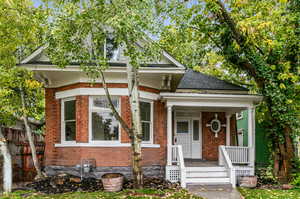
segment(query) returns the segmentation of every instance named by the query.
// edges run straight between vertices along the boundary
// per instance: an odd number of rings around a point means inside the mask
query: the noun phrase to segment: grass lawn
[[[239,188],[240,193],[246,198],[244,199],[300,199],[300,189],[282,190],[263,189],[253,189]]]
[[[0,194],[0,199],[20,199],[24,198],[29,199],[86,199],[158,199],[162,198],[171,199],[201,199],[201,197],[194,196],[190,194],[185,190],[180,190],[176,191],[172,190],[163,191],[159,190],[145,189],[140,190],[125,190],[121,192],[115,193],[110,193],[101,191],[97,192],[78,192],[59,194],[48,195],[34,192],[24,191],[17,191],[5,196]]]

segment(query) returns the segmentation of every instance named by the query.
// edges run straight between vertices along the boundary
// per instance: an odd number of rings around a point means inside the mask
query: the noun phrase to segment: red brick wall
[[[92,84],[82,83],[66,86],[54,89],[50,88],[46,88],[46,133],[45,166],[50,165],[74,166],[80,164],[80,160],[92,158],[96,159],[97,166],[131,166],[131,151],[130,147],[54,147],[54,143],[60,143],[60,100],[55,100],[55,92],[65,90],[81,87],[90,87]],[[166,110],[164,104],[160,101],[154,101],[154,144],[160,144],[160,148],[143,148],[143,159],[142,163],[144,166],[157,165],[164,165],[166,160]],[[88,110],[89,96],[76,96],[76,118],[77,120],[76,141],[82,143],[88,142]],[[130,124],[130,115],[129,100],[127,96],[121,96],[121,116],[126,119],[127,123]],[[122,128],[121,133],[121,143],[128,143],[129,139],[125,131]],[[107,86],[122,88],[127,87],[127,84],[110,84]],[[152,91],[156,93],[158,91],[152,88],[140,87],[140,90]],[[94,84],[93,87],[101,87],[101,84]]]
[[[226,127],[222,127],[220,132],[218,133],[218,137],[216,138],[214,134],[210,129],[210,127],[206,127],[206,124],[209,124],[211,120],[215,118],[215,113],[211,112],[203,112],[202,115],[202,130],[203,128],[202,135],[202,143],[203,149],[202,156],[204,160],[218,160],[218,146],[221,145],[225,145],[226,141]],[[221,124],[226,124],[226,122],[225,113],[216,113],[218,114],[218,118],[221,122]]]

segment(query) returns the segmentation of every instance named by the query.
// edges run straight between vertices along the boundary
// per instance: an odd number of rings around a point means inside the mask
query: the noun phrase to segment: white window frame
[[[150,110],[151,108],[150,112],[151,116],[150,114],[150,120],[152,120],[148,123],[150,123],[150,140],[148,141],[142,141],[142,144],[153,144],[153,136],[154,138],[153,131],[154,128],[153,127],[154,122],[153,121],[154,115],[153,117],[154,113],[154,109],[153,111],[154,105],[154,104],[153,100],[146,99],[144,98],[140,98],[139,102],[143,102],[150,103]],[[144,122],[149,122],[147,121],[142,121],[141,119],[141,123]]]
[[[88,137],[89,143],[94,144],[105,144],[103,145],[120,144],[121,142],[121,126],[119,123],[119,127],[118,140],[93,140],[92,137],[92,115],[93,111],[95,112],[99,112],[105,108],[95,107],[93,107],[93,100],[98,97],[102,97],[106,98],[106,96],[104,95],[96,95],[94,96],[89,96],[89,132],[88,134],[89,138]],[[114,97],[118,98],[118,104],[119,106],[118,111],[120,114],[121,110],[121,97],[115,95],[110,97]],[[105,110],[107,110],[106,108]]]
[[[77,109],[76,104],[76,97],[69,97],[71,98],[67,98],[61,99],[61,143],[64,144],[68,143],[69,144],[75,144],[76,142],[76,131],[75,134],[75,140],[73,141],[66,141],[65,134],[66,133],[65,130],[65,114],[64,110],[65,106],[65,102],[70,101],[75,101],[75,125],[77,125],[76,116]],[[77,132],[77,127],[76,130]],[[71,121],[70,119],[69,121]]]

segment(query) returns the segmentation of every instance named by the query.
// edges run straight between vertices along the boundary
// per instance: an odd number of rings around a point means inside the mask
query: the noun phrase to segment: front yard
[[[163,190],[144,189],[140,190],[125,190],[121,192],[113,193],[105,192],[101,191],[95,192],[77,192],[58,194],[44,194],[36,192],[22,191],[17,191],[5,196],[0,196],[1,199],[20,199],[24,198],[29,199],[82,199],[137,199],[158,199],[162,198],[169,199],[201,199],[201,197],[194,196],[190,194],[185,190],[181,189],[182,190]]]
[[[295,199],[300,198],[300,189],[283,190],[277,189],[253,189],[239,188],[240,193],[246,198],[244,199]]]

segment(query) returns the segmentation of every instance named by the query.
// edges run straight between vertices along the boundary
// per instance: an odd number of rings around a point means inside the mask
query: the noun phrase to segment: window
[[[71,141],[76,141],[76,100],[72,98],[73,99],[68,99],[62,100],[62,142]]]
[[[177,121],[176,123],[176,127],[177,131],[175,132],[180,133],[189,133],[189,121]]]
[[[118,45],[115,41],[112,35],[109,35],[106,39],[105,45],[106,53],[106,58],[111,59],[109,60],[114,61],[118,60],[119,53],[119,49]]]
[[[199,120],[193,120],[193,140],[195,141],[199,141]]]
[[[106,98],[106,96],[98,96],[96,97],[91,97],[91,112],[90,110],[91,114],[90,116],[91,120],[91,134],[90,139],[93,141],[119,141],[119,123],[115,118],[109,106],[109,104]],[[117,111],[119,111],[119,98],[117,97],[112,97],[112,101]]]
[[[153,138],[152,131],[152,102],[147,102],[141,101],[140,104],[141,120],[142,126],[142,130],[143,136],[142,141],[146,143],[152,143]]]

